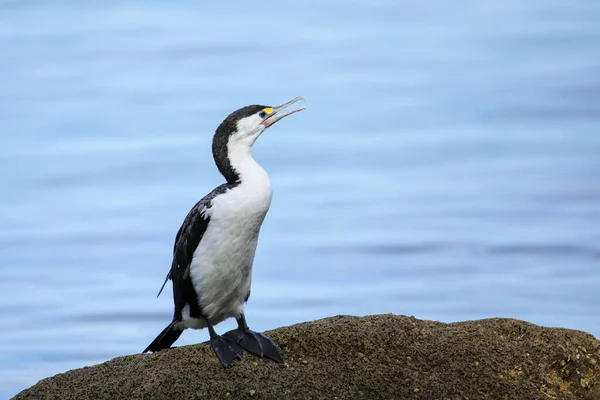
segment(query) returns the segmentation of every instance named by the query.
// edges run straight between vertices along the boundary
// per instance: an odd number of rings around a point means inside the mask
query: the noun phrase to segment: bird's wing
[[[173,279],[174,285],[187,277],[189,266],[193,257],[194,252],[205,232],[210,219],[206,212],[210,205],[203,198],[190,210],[183,223],[177,233],[174,244],[172,265],[160,290],[157,297],[160,295],[169,279]]]
[[[181,311],[186,304],[190,304],[190,316],[198,318],[201,314],[197,299],[198,294],[196,292],[189,276],[189,270],[195,251],[199,244],[210,222],[210,219],[207,211],[210,205],[204,201],[200,201],[191,210],[183,223],[179,237],[175,244],[170,276],[173,282],[173,294],[175,306],[176,319],[181,319]]]
[[[174,259],[175,261],[175,255],[177,250],[177,246],[179,241],[181,237],[182,232],[186,227],[186,223],[190,218],[190,214],[195,210],[198,205],[202,200],[194,206],[190,211],[184,222],[179,229],[176,235],[173,251]],[[159,297],[167,283],[171,278],[172,268],[173,270],[173,265],[172,265],[170,270],[169,270],[163,283],[157,295],[157,297]]]
[[[231,186],[224,184],[215,189],[201,200],[190,210],[178,231],[175,240],[173,251],[173,259],[171,267],[161,288],[158,294],[159,296],[170,278],[173,282],[174,296],[177,310],[179,304],[183,308],[184,299],[196,298],[196,294],[194,291],[189,278],[189,268],[195,251],[207,228],[210,221],[209,210],[214,197],[225,192]]]

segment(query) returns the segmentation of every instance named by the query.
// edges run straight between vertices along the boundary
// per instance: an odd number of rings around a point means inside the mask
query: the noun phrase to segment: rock
[[[267,399],[496,399],[561,399],[600,400],[600,342],[590,334],[573,330],[540,327],[526,322],[510,319],[490,319],[447,324],[388,314],[363,317],[339,316],[277,329],[267,333],[283,348],[285,364],[263,360],[246,353],[241,361],[236,362],[227,370],[221,367],[208,344],[179,347],[153,354],[139,354],[117,358],[95,366],[74,370],[45,379],[13,398],[18,400],[31,399],[236,399],[240,398]]]

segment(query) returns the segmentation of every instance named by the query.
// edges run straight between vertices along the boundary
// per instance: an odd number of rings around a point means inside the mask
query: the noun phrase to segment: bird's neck
[[[226,160],[215,160],[220,171],[229,184],[248,184],[260,186],[265,185],[270,186],[269,178],[265,170],[256,162],[251,153],[251,146],[237,145],[230,146],[228,148]]]

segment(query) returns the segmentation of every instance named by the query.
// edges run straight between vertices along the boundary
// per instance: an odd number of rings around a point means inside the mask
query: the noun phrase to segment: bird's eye
[[[274,110],[274,109],[270,107],[266,107],[268,108],[263,109],[259,114],[260,117],[264,119],[265,118],[269,115],[273,114]]]

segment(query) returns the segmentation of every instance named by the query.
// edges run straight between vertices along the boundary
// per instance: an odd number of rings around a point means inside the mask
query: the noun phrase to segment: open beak
[[[278,121],[290,115],[303,110],[307,108],[304,106],[299,107],[285,112],[279,113],[278,112],[290,106],[300,100],[305,101],[305,99],[299,96],[288,102],[282,105],[273,108],[273,113],[268,117],[262,121],[262,123],[266,129]]]

